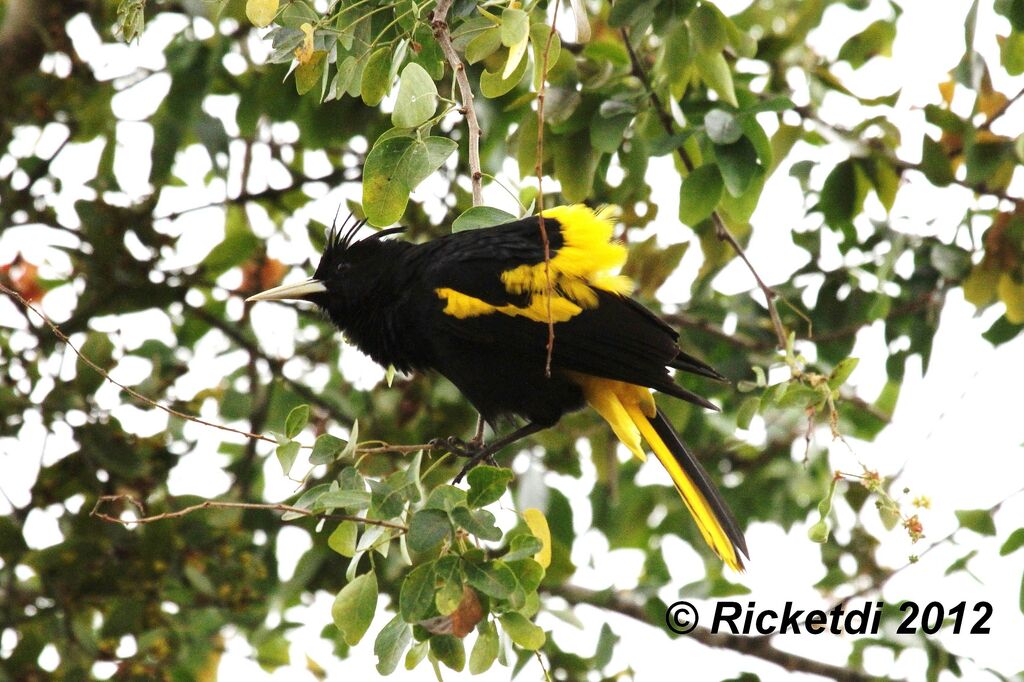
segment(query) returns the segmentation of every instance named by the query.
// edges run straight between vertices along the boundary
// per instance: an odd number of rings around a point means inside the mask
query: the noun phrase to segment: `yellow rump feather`
[[[742,564],[730,539],[706,498],[686,473],[674,455],[656,431],[650,421],[657,413],[652,393],[644,387],[569,371],[570,378],[582,388],[586,400],[609,424],[620,441],[641,460],[645,459],[640,438],[646,441],[668,473],[705,541],[727,565],[738,571],[742,570]]]

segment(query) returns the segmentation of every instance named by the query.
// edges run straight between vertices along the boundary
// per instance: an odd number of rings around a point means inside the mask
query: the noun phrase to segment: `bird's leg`
[[[481,448],[469,456],[469,460],[452,482],[457,485],[470,470],[484,460],[489,458],[507,446],[519,440],[546,428],[545,426],[531,422]]]
[[[481,414],[478,418],[476,431],[474,436],[471,440],[467,442],[456,436],[451,436],[446,439],[436,438],[431,441],[432,447],[436,449],[445,449],[458,456],[462,457],[473,458],[485,445],[484,440],[485,420]],[[490,464],[497,466],[492,456],[488,456],[486,460]]]
[[[485,421],[481,413],[478,418],[476,433],[472,439],[467,445],[472,449],[478,449],[484,446],[484,441]]]

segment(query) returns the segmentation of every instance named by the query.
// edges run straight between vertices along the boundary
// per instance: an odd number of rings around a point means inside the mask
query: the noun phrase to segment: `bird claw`
[[[463,480],[470,470],[482,462],[486,462],[494,467],[498,465],[492,453],[487,453],[485,444],[481,441],[474,439],[468,442],[456,436],[445,438],[436,438],[430,441],[432,448],[437,449],[444,449],[458,456],[469,460],[453,480],[453,484],[458,484]]]

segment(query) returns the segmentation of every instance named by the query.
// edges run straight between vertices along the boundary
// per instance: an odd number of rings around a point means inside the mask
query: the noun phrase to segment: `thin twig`
[[[994,112],[983,122],[978,126],[978,131],[985,131],[990,129],[992,125],[1008,111],[1008,109],[1024,96],[1024,88],[1016,94],[1005,101],[1001,107]]]
[[[74,346],[60,328],[43,313],[26,300],[21,294],[0,283],[0,290],[16,300],[27,310],[35,314],[50,328],[54,335],[84,363],[99,374],[102,378],[118,387],[140,402],[152,406],[178,418],[236,434],[254,440],[260,440],[277,445],[278,441],[267,436],[215,423],[180,411],[165,405],[113,379],[108,372]],[[356,448],[356,454],[378,454],[390,452],[405,454],[432,449],[432,444],[394,445],[379,441],[369,441],[373,444]],[[311,445],[302,445],[302,449],[312,449]],[[248,348],[248,344],[243,344]]]
[[[907,569],[919,563],[922,558],[933,550],[952,541],[954,537],[959,531],[963,530],[963,526],[958,526],[956,529],[936,541],[910,561],[896,568],[887,570],[882,576],[871,584],[860,589],[851,594],[844,597],[832,606],[844,605],[852,600],[880,590],[896,575]],[[995,514],[1005,503],[1024,492],[1024,488],[1019,488],[1003,498],[986,510],[991,515]]]
[[[758,287],[763,293],[777,340],[777,348],[786,349],[788,335],[781,321],[775,301],[778,294],[764,282],[747,256],[744,249],[725,224],[718,212],[714,211],[710,216],[718,239],[727,242],[746,265],[753,276]],[[626,29],[621,29],[620,34],[630,57],[634,75],[643,83],[655,108],[663,127],[670,136],[675,132],[672,120],[647,78],[646,73],[629,39]],[[687,173],[694,171],[694,164],[682,145],[676,147],[676,151]]]
[[[51,330],[56,337],[75,353],[80,360],[95,371],[104,379],[117,386],[138,401],[161,410],[175,417],[239,435],[249,438],[261,440],[276,444],[276,440],[263,435],[257,434],[208,421],[179,411],[156,401],[121,383],[111,377],[109,373],[75,347],[57,325],[50,320],[46,315],[36,308],[19,293],[0,283],[0,290],[19,302],[26,309],[36,314]]]
[[[208,500],[179,510],[146,516],[144,506],[140,500],[128,494],[100,495],[89,516],[127,527],[132,524],[144,524],[182,517],[195,512],[207,509],[240,509],[274,511],[297,514],[306,517],[312,517],[336,520],[343,520],[395,529],[406,533],[408,527],[402,524],[357,516],[325,513],[278,503],[255,503]],[[125,501],[135,507],[141,516],[135,519],[122,519],[100,511],[101,507],[105,502]]]
[[[545,376],[550,378],[554,341],[554,323],[551,306],[553,292],[550,275],[550,244],[545,224],[544,209],[543,175],[544,135],[544,108],[549,52],[555,33],[560,0],[556,0],[552,22],[546,42],[541,67],[537,98],[537,135],[535,173],[538,182],[537,205],[540,232],[543,243],[546,305],[546,313],[548,333],[546,348]]]
[[[481,131],[473,103],[473,93],[464,65],[453,46],[447,21],[447,15],[454,0],[439,0],[431,17],[431,24],[434,35],[448,63],[454,72],[462,102],[462,112],[466,118],[469,141],[468,149],[473,205],[478,206],[483,205],[482,188],[482,174],[479,147]]]

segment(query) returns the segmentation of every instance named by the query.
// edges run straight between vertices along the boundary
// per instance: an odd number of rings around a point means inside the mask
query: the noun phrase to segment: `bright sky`
[[[957,289],[948,298],[928,375],[912,360],[891,426],[873,443],[830,444],[827,429],[816,434],[834,469],[857,471],[864,464],[931,499],[933,508],[922,515],[927,538],[913,547],[900,529],[886,533],[871,510],[859,520],[884,541],[878,556],[883,565],[898,567],[955,528],[954,510],[991,507],[1024,483],[1024,422],[1012,388],[1024,384],[1023,339],[995,350],[979,336],[1003,311],[999,304],[979,317]],[[1024,494],[1007,501],[995,518],[999,539],[981,538],[966,530],[890,581],[883,595],[890,600],[938,601],[946,606],[986,599],[994,605],[991,636],[939,634],[942,644],[955,653],[976,657],[977,666],[965,665],[966,679],[988,679],[987,667],[1009,675],[1024,669],[1024,650],[1015,643],[1024,627],[1018,601],[1024,554],[998,558],[999,542],[1024,522]],[[912,162],[919,158],[924,104],[939,101],[936,86],[961,57],[968,0],[906,0],[892,59],[875,59],[857,72],[838,67],[835,72],[853,90],[866,97],[904,90],[891,120],[904,132],[901,157]],[[537,620],[566,649],[590,655],[604,621],[623,639],[609,669],[634,668],[639,679],[659,679],[685,661],[689,679],[719,680],[749,669],[768,681],[790,676],[775,666],[666,635],[661,629],[588,608],[579,608],[580,629],[544,612]],[[808,521],[785,533],[775,524],[756,524],[746,530],[752,558],[747,574],[734,578],[753,590],[746,599],[771,608],[791,599],[800,608],[825,608],[832,602],[811,587],[823,576],[818,547],[807,540],[806,529],[816,519],[815,500],[808,500]],[[284,616],[307,624],[292,635],[292,664],[269,675],[248,657],[252,652],[242,637],[228,636],[221,679],[314,680],[303,664],[308,654],[335,679],[376,677],[372,640],[389,618],[383,598],[371,631],[346,661],[337,661],[318,633],[330,620],[331,595],[322,593]],[[596,477],[586,457],[581,480],[541,472],[521,453],[512,463],[518,474],[560,488],[574,503],[578,539],[573,548],[577,584],[592,588],[634,588],[643,563],[638,550],[608,550],[606,540],[590,530],[590,511],[583,503]],[[799,265],[803,252],[788,242],[791,228],[816,226],[820,218],[804,216],[804,199],[786,164],[772,176],[754,218],[754,237],[748,253],[768,283],[783,281]],[[126,202],[145,195],[151,132],[144,122],[170,84],[159,74],[117,96],[112,106],[120,118],[116,168],[126,194],[111,199]],[[0,439],[1,489],[14,504],[25,505],[39,468],[72,452],[74,415],[47,437],[37,415],[29,418],[18,439]],[[972,197],[958,188],[937,189],[913,176],[900,192],[891,220],[899,230],[950,239]],[[76,49],[106,78],[162,66],[161,48],[181,27],[180,21],[154,21],[138,46],[102,46],[86,21],[72,22]],[[269,242],[270,254],[288,263],[303,262],[310,250],[303,228],[310,215],[329,223],[342,196],[358,197],[358,186],[331,191],[324,187],[322,197],[286,222],[283,237],[258,211],[252,212],[255,231]],[[222,434],[188,425],[200,444],[171,472],[171,492],[215,496],[227,490],[226,458],[215,453]],[[43,276],[67,277],[71,264],[53,245],[70,243],[65,233],[23,225],[0,233],[0,263],[9,262],[19,250],[31,262],[44,263]],[[212,209],[191,213],[161,229],[181,237],[178,248],[165,256],[167,268],[195,264],[223,237],[223,217]],[[185,399],[210,385],[243,361],[216,332],[206,336],[174,390]],[[222,183],[203,184],[210,162],[197,148],[180,156],[177,169],[187,186],[165,190],[157,214],[217,201],[226,190]],[[77,225],[71,203],[93,191],[83,187],[101,151],[96,144],[68,146],[53,167],[64,183],[57,200],[62,222]],[[866,13],[834,4],[808,42],[819,52],[833,57],[846,37],[887,14],[887,3],[875,1]],[[689,240],[693,233],[675,222],[678,186],[664,156],[654,162],[648,174],[661,215],[652,229],[663,243]],[[92,321],[95,328],[111,332],[124,347],[132,348],[148,337],[175,343],[166,314],[154,311]],[[882,385],[885,340],[878,325],[861,331],[854,354],[862,361],[851,382],[861,396],[873,401]],[[254,307],[252,321],[268,352],[287,358],[294,351],[295,312],[285,306],[262,304]],[[850,650],[851,637],[787,635],[774,639],[779,648],[842,665]],[[666,557],[674,579],[659,596],[675,602],[683,585],[702,578],[700,555],[680,540],[665,538]],[[97,398],[136,433],[150,434],[165,428],[164,414],[118,404],[118,390],[106,385]],[[869,648],[865,663],[870,674],[919,677],[925,663],[923,651],[909,651],[894,661],[891,651]],[[56,521],[63,509],[32,510],[25,533],[32,547],[47,547],[62,540]],[[342,358],[342,371],[360,387],[384,390],[383,371],[349,348]],[[689,283],[700,264],[699,249],[693,248],[659,294],[667,303],[685,303]],[[299,528],[285,527],[278,545],[281,579],[288,578],[311,539]],[[979,49],[991,65],[999,64],[994,34],[1007,31],[1007,22],[983,7],[978,24]],[[822,175],[849,151],[839,144],[821,149],[797,147],[788,161],[814,158]],[[821,113],[841,125],[864,119],[864,112],[848,98],[828,99]],[[746,295],[753,283],[738,262],[720,274],[715,285],[726,294]],[[46,297],[43,309],[57,321],[65,319],[76,301],[71,287],[62,287]],[[267,500],[282,500],[294,491],[271,456],[267,461]],[[40,135],[24,130],[17,142],[25,150],[54,148],[64,136],[58,125]],[[148,375],[147,362],[125,361],[112,374],[129,385]],[[1011,109],[995,130],[1013,136],[1024,132],[1024,106]],[[307,373],[303,359],[293,359],[284,371],[320,386],[327,376]],[[946,566],[973,549],[978,551],[967,572],[942,577]],[[17,327],[24,324],[6,299],[0,300],[0,324]],[[644,465],[640,482],[666,484],[667,476],[655,465]],[[1024,80],[995,73],[995,88],[1017,93]],[[434,679],[428,664],[414,672],[396,671],[394,679]],[[492,185],[487,202],[513,210],[507,194]],[[763,443],[765,426],[759,417],[741,437]],[[208,109],[229,119],[235,104],[221,96]],[[837,496],[836,513],[842,526],[850,526],[854,512]],[[49,371],[66,379],[74,374],[74,362],[50,363]],[[257,155],[269,185],[284,182],[278,171]],[[415,192],[414,199],[438,205],[430,182]],[[50,646],[39,659],[43,669],[53,669],[58,653]],[[313,154],[307,171],[327,173],[326,159]],[[0,632],[0,654],[13,648],[13,631]],[[506,680],[509,672],[497,666],[479,680]],[[964,114],[973,102],[961,91],[953,103]],[[718,2],[728,14],[742,9],[746,1]],[[520,679],[538,679],[541,673],[533,661]],[[274,134],[287,141],[295,129],[277,125]],[[97,663],[95,674],[109,677],[114,666]],[[835,248],[825,266],[838,267],[842,258]],[[513,524],[511,510],[498,516],[505,529]],[[1010,193],[1024,194],[1019,173]],[[126,637],[121,653],[131,654],[135,643]],[[793,73],[799,103],[803,77]],[[0,496],[0,513],[10,513],[8,501]],[[510,163],[505,181],[518,182]],[[695,599],[702,616],[711,606]],[[68,507],[75,513],[83,501],[74,499]],[[876,202],[872,217],[885,217]],[[237,191],[237,175],[227,189]]]

